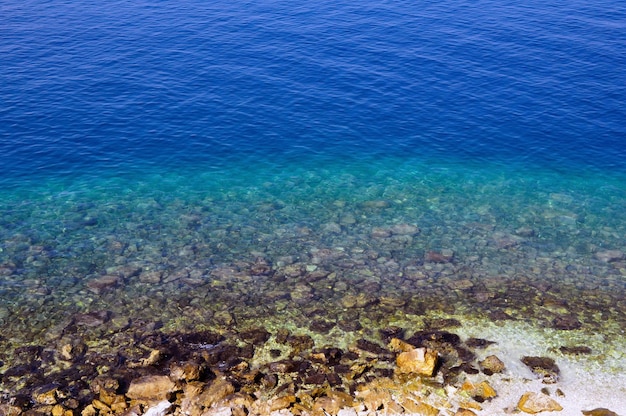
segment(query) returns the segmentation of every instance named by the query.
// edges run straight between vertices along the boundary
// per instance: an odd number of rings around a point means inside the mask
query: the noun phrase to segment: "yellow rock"
[[[57,402],[57,389],[56,385],[51,384],[39,388],[34,392],[33,397],[36,403],[44,405],[55,405]]]
[[[396,372],[402,374],[413,373],[430,377],[433,375],[436,364],[437,363],[438,355],[437,351],[432,350],[425,348],[414,348],[414,349],[400,353],[396,360],[396,366],[397,364]]]
[[[518,409],[526,413],[534,414],[546,411],[559,411],[563,410],[562,406],[557,402],[555,400],[544,394],[539,394],[532,392],[527,392],[523,394],[518,403]]]
[[[90,404],[91,405],[86,406],[81,413],[81,416],[95,416],[99,413],[98,412],[94,407],[94,406]]]
[[[56,404],[52,409],[52,416],[64,416],[65,414],[65,409],[62,405]]]
[[[462,408],[478,410],[482,410],[482,406],[478,403],[474,401],[464,401],[459,404],[463,407]]]
[[[423,416],[438,416],[440,411],[436,408],[430,405],[413,398],[406,397],[400,399],[400,405],[404,408],[407,413],[412,413],[417,414]]]
[[[110,412],[111,410],[109,406],[101,401],[97,399],[94,399],[92,402],[93,407],[98,410],[102,412]]]
[[[478,396],[486,400],[491,399],[497,396],[497,394],[495,390],[491,387],[487,381],[484,381],[479,384],[475,390],[475,392],[474,396]]]
[[[270,407],[270,411],[274,411],[288,408],[290,405],[296,401],[296,399],[295,395],[286,395],[284,396],[275,398],[270,400],[269,403]]]
[[[175,390],[175,384],[166,376],[146,376],[132,380],[127,393],[126,396],[131,399],[156,400],[162,400],[167,399],[167,395]]]
[[[388,345],[391,350],[397,352],[406,352],[410,351],[415,348],[414,346],[406,342],[396,338],[392,338]]]

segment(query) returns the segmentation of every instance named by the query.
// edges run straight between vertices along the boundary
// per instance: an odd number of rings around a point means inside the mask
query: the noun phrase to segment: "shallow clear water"
[[[398,322],[405,316],[441,313],[527,321],[539,327],[579,329],[619,338],[626,323],[626,262],[616,254],[607,261],[607,250],[625,250],[626,220],[626,76],[622,69],[626,63],[626,10],[620,2],[529,2],[513,5],[493,1],[395,2],[180,2],[132,2],[4,1],[0,7],[3,21],[0,33],[0,316],[6,348],[43,339],[75,314],[101,310],[148,321],[160,321],[169,330],[214,325],[251,325],[262,317],[293,322],[319,332]],[[120,277],[114,283],[99,287],[103,275]]]

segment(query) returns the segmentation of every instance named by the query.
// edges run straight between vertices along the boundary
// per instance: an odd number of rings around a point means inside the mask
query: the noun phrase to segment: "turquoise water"
[[[593,331],[610,319],[624,327],[624,262],[606,263],[595,258],[596,252],[621,248],[625,224],[623,178],[618,175],[574,175],[510,167],[446,163],[404,158],[379,159],[363,164],[326,163],[316,167],[315,159],[277,168],[269,164],[211,171],[160,170],[130,177],[107,177],[44,182],[27,189],[5,191],[2,196],[3,216],[0,259],[2,266],[3,323],[17,329],[10,336],[25,342],[43,335],[52,326],[76,313],[102,309],[179,326],[181,306],[191,308],[189,319],[206,309],[213,312],[229,310],[244,321],[259,319],[258,308],[269,318],[285,309],[324,305],[321,315],[337,324],[345,295],[370,294],[363,286],[377,289],[371,303],[381,305],[380,296],[402,299],[398,307],[386,313],[460,312],[487,317],[502,311],[517,319],[551,327],[555,318],[564,314],[544,305],[547,299],[562,299],[569,308],[582,308],[575,314],[580,324]],[[142,271],[101,292],[90,290],[88,283],[130,265]],[[255,275],[251,266],[261,258],[276,273],[271,278]],[[453,252],[450,261],[430,261],[427,252]],[[419,232],[379,232],[401,224],[419,227]],[[327,275],[309,284],[307,278],[313,268]],[[278,278],[293,264],[304,271]],[[307,287],[304,299],[292,294],[303,283]],[[156,280],[143,276],[150,271],[160,272]]]

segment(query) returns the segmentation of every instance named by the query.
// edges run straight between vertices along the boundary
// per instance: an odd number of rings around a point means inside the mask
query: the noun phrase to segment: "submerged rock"
[[[553,384],[557,382],[559,378],[560,370],[552,358],[544,357],[540,357],[524,356],[521,360],[526,366],[530,368],[533,373],[537,375],[543,379],[543,383],[548,384]]]
[[[108,289],[116,286],[121,280],[120,276],[114,275],[104,275],[97,278],[90,280],[86,285],[88,290],[96,294],[99,294]]]
[[[586,346],[562,346],[558,349],[564,354],[570,354],[574,355],[585,354],[590,354],[592,353],[592,349],[590,347]]]
[[[595,253],[595,257],[599,260],[607,263],[622,260],[625,258],[625,254],[622,251],[618,250],[604,250],[606,251],[602,251]]]

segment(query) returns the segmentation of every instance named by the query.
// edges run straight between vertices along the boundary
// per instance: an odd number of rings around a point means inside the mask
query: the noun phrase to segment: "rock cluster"
[[[56,360],[65,367],[47,377],[56,381],[41,385],[31,378],[17,393],[0,404],[0,415],[50,415],[58,416],[142,415],[157,416],[169,415],[220,416],[268,415],[279,410],[281,415],[308,415],[415,414],[438,416],[453,409],[455,416],[475,416],[484,403],[498,396],[488,379],[491,375],[506,371],[501,360],[495,354],[478,361],[476,353],[492,342],[474,338],[463,341],[457,334],[440,329],[418,330],[406,336],[403,328],[391,327],[380,331],[377,337],[370,339],[360,338],[346,348],[316,345],[310,336],[281,329],[271,333],[263,328],[252,328],[237,333],[221,334],[209,331],[167,334],[156,329],[142,333],[136,349],[118,351],[117,358],[93,354],[84,349],[74,355],[61,344]],[[516,405],[520,411],[531,414],[562,409],[555,399],[545,394],[530,391],[524,394]],[[554,361],[546,357],[523,357],[522,361],[542,377],[560,373]],[[23,351],[23,356],[45,357],[45,348],[31,348]],[[585,413],[591,415],[611,415],[600,408]],[[9,379],[18,375],[16,369],[3,375]]]

